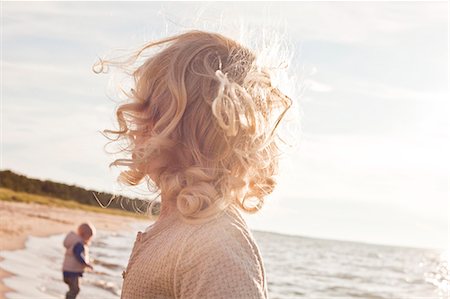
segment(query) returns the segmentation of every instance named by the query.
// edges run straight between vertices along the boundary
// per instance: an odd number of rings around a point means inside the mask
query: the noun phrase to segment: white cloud
[[[307,90],[309,90],[315,92],[323,93],[327,93],[333,91],[333,87],[329,85],[310,79],[308,79],[304,81],[306,91]]]
[[[340,78],[336,76],[338,79],[334,81],[334,88],[338,91],[342,91],[369,97],[375,97],[381,99],[391,100],[418,101],[426,101],[428,102],[433,101],[447,102],[448,95],[448,91],[444,90],[445,86],[441,86],[441,90],[421,90],[422,88],[426,88],[426,86],[421,86],[421,89],[407,88],[395,86],[391,85],[396,82],[391,82],[388,84],[382,82],[378,82],[374,80],[370,81],[369,80],[360,78],[343,76],[341,74]]]
[[[447,18],[447,2],[422,3],[368,2],[353,3],[339,2],[263,2],[222,2],[211,3],[201,2],[196,3],[188,2],[141,2],[123,3],[117,2],[112,5],[106,2],[60,2],[38,3],[4,2],[5,24],[4,34],[7,38],[10,32],[32,36],[46,35],[75,38],[81,41],[90,36],[95,37],[97,43],[111,45],[111,41],[116,40],[124,35],[133,36],[139,40],[151,37],[154,28],[157,27],[168,32],[186,30],[193,27],[213,30],[232,31],[238,29],[241,23],[253,25],[257,28],[266,27],[287,27],[292,35],[303,40],[318,40],[341,43],[353,43],[369,45],[389,45],[401,36],[410,38],[421,29],[427,29],[446,26]],[[83,22],[81,27],[79,21],[82,17]],[[70,20],[77,21],[73,25]],[[66,23],[64,27],[57,25]],[[45,22],[41,21],[44,15]]]

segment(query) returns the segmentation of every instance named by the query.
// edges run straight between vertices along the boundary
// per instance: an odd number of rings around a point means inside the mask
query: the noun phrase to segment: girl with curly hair
[[[161,210],[158,220],[145,231],[138,233],[124,276],[122,298],[267,298],[267,283],[260,251],[240,212],[254,213],[261,209],[265,196],[273,192],[278,164],[279,140],[276,129],[292,101],[273,84],[270,68],[259,65],[257,54],[235,41],[216,33],[190,31],[185,33],[145,45],[133,58],[141,57],[147,49],[157,50],[132,72],[133,86],[127,102],[119,106],[116,113],[119,129],[106,131],[126,141],[127,147],[123,149],[129,156],[116,160],[111,164],[127,168],[120,175],[119,180],[131,186],[146,182],[157,189],[161,197]],[[115,65],[113,61],[101,60],[97,66]]]

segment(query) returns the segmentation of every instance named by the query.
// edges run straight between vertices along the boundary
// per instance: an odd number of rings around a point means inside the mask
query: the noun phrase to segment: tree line
[[[77,186],[54,182],[49,180],[42,181],[42,180],[30,178],[23,175],[20,175],[9,170],[2,170],[0,173],[0,187],[10,189],[19,192],[23,192],[40,195],[61,198],[59,199],[72,200],[84,204],[94,206],[100,206],[99,202],[104,206],[106,205],[111,208],[136,212],[146,212],[149,205],[148,201],[136,198],[131,198],[123,196],[113,196],[113,194],[91,190],[87,190]],[[159,205],[155,205],[151,214],[157,214],[159,209]]]

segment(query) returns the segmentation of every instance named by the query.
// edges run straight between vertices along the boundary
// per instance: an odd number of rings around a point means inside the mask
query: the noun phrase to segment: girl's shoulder
[[[186,241],[187,249],[191,249],[197,252],[214,251],[219,252],[223,251],[238,250],[243,252],[247,251],[256,255],[259,255],[258,247],[252,234],[245,221],[238,210],[232,206],[213,219],[202,224],[193,225],[188,238]]]

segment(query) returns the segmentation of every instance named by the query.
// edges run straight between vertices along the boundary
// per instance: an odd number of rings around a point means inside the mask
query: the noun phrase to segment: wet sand
[[[67,232],[71,230],[75,230],[79,223],[88,221],[94,224],[97,229],[114,231],[131,229],[131,224],[136,222],[143,221],[136,218],[106,214],[90,212],[78,210],[41,205],[30,203],[31,204],[0,201],[0,251],[23,249],[27,238],[31,236],[43,237]],[[0,268],[0,299],[5,298],[5,293],[12,290],[3,284],[3,279],[11,275],[10,273]]]

